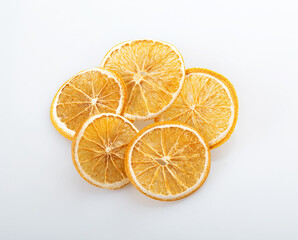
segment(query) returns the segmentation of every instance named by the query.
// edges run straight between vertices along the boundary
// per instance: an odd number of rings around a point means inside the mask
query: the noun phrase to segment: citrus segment
[[[130,180],[138,190],[150,197],[160,200],[177,200],[186,197],[199,188],[203,183],[207,177],[210,167],[210,154],[208,146],[198,132],[194,129],[184,124],[176,122],[165,122],[152,124],[141,130],[132,140],[126,152],[125,163],[126,171]]]
[[[124,116],[132,120],[141,120],[152,119],[162,112],[175,100],[181,89],[184,79],[185,72],[184,67],[184,63],[181,55],[175,47],[165,42],[150,40],[134,40],[121,43],[110,50],[102,61],[101,66],[114,71],[120,75],[126,84],[128,92],[128,98],[127,105]]]
[[[185,82],[181,92],[175,101],[168,109],[155,119],[157,121],[179,121],[187,124],[198,130],[205,138],[211,148],[215,148],[225,142],[230,136],[236,124],[238,113],[238,103],[236,93],[231,83],[223,76],[210,70],[197,68],[194,68],[186,70]]]
[[[75,136],[72,146],[72,155],[74,164],[78,172],[85,180],[94,185],[102,188],[117,189],[126,185],[129,181],[127,178],[124,165],[125,152],[129,142],[135,136],[138,131],[131,122],[119,115],[109,113],[107,114],[102,114],[96,115],[88,119],[82,126],[82,127]]]

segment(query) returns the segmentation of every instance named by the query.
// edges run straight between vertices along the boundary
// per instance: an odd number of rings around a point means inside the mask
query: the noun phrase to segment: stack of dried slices
[[[51,108],[51,120],[56,129],[64,136],[72,141],[72,157],[74,165],[81,177],[90,183],[98,187],[112,189],[119,189],[131,182],[140,192],[155,199],[168,201],[181,199],[196,191],[204,182],[208,175],[210,167],[210,149],[216,148],[227,140],[232,133],[236,123],[238,114],[238,103],[235,91],[231,83],[223,76],[210,70],[199,68],[193,68],[185,70],[183,58],[177,49],[172,45],[166,42],[145,39],[124,42],[112,48],[103,59],[100,66],[80,72],[63,84],[55,96]],[[153,118],[155,122],[139,131],[132,123],[136,120],[148,120]]]

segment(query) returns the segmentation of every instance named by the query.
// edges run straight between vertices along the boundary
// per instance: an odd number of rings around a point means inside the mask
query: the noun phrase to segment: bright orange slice
[[[117,189],[122,187],[129,183],[125,170],[124,161],[126,149],[131,139],[135,136],[138,131],[132,123],[120,115],[109,113],[96,115],[88,119],[77,133],[74,138],[72,146],[72,152],[73,162],[78,172],[85,180],[94,185],[102,188]]]
[[[118,73],[122,78],[126,84],[128,92],[128,101],[124,116],[132,120],[145,120],[154,118],[167,109],[171,105],[178,95],[182,87],[185,73],[184,63],[181,55],[173,45],[161,41],[147,40],[134,40],[122,43],[112,48],[106,55],[101,63],[101,67],[110,69]]]
[[[148,126],[143,129],[134,137],[126,151],[125,162],[125,166],[127,174],[130,180],[137,189],[148,196],[158,200],[168,201],[181,199],[189,195],[198,189],[204,182],[208,175],[210,167],[210,152],[208,146],[198,132],[190,126],[177,122],[165,122],[163,123],[155,123]]]
[[[238,114],[238,102],[235,90],[231,83],[223,76],[210,70],[197,68],[187,69],[184,85],[182,90],[175,102],[163,113],[155,119],[156,122],[163,121],[179,121],[187,124],[195,128],[201,133],[208,143],[210,148],[212,149],[221,145],[230,137],[236,125]]]
[[[56,129],[64,136],[69,139],[72,140],[77,128],[89,117],[96,114],[109,112],[119,114],[123,111],[126,94],[126,88],[124,83],[120,77],[114,72],[100,68],[93,68],[79,73],[74,76],[65,83],[58,91],[53,100],[50,113],[51,115],[51,120]]]

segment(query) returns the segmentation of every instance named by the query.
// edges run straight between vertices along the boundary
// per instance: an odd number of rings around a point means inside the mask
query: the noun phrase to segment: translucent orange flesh
[[[131,166],[135,176],[141,185],[147,190],[155,194],[170,195],[176,195],[183,192],[197,183],[200,178],[202,173],[206,170],[205,164],[208,159],[206,159],[206,149],[202,143],[193,132],[179,128],[171,127],[167,128],[157,128],[144,135],[142,139],[137,142],[133,150],[131,158]]]
[[[152,113],[160,112],[172,99],[174,94],[178,89],[181,81],[183,77],[182,60],[179,56],[170,46],[157,42],[146,40],[141,40],[125,44],[119,49],[113,51],[105,63],[103,67],[110,69],[118,73],[122,78],[126,84],[128,92],[128,99],[126,113],[131,115],[146,116]]]
[[[58,95],[57,110],[57,116],[63,124],[64,122],[68,129],[74,130],[82,124],[89,117],[95,114],[110,112],[115,114],[120,102],[121,93],[119,85],[116,80],[107,76],[97,71],[88,71],[82,74],[78,74],[63,87],[59,96]]]
[[[109,184],[121,181],[127,178],[124,167],[124,161],[125,151],[130,140],[134,137],[137,132],[131,125],[119,117],[109,116],[104,116],[96,119],[88,125],[83,134],[83,135],[78,144],[78,161],[84,172],[88,175],[95,181],[99,183],[109,183]]]
[[[207,142],[209,142],[219,137],[229,126],[232,114],[232,103],[231,99],[228,95],[228,93],[219,82],[205,74],[197,73],[192,73],[187,75],[181,92],[178,97],[170,107],[158,117],[158,121],[179,121],[187,124],[198,130],[203,136]]]

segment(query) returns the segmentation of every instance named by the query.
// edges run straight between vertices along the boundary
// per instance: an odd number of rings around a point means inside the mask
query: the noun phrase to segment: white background
[[[298,6],[296,1],[253,0],[247,1],[232,0],[218,1],[164,1],[160,0],[134,1],[65,1],[61,0],[41,1],[1,1],[1,108],[0,225],[0,239],[98,239],[211,239],[271,239],[298,239],[298,167],[297,142],[298,36],[297,32]],[[118,191],[99,189],[85,182],[76,171],[72,163],[70,148],[71,142],[60,135],[51,124],[49,113],[51,101],[58,88],[72,75],[82,70],[98,66],[105,53],[117,43],[136,38],[149,38],[163,40],[174,44],[182,53],[187,67],[205,67],[225,75],[235,86],[239,100],[239,118],[235,131],[229,141],[217,149],[212,150],[212,164],[210,174],[202,188],[188,198],[176,202],[164,203],[145,197],[130,185]]]

